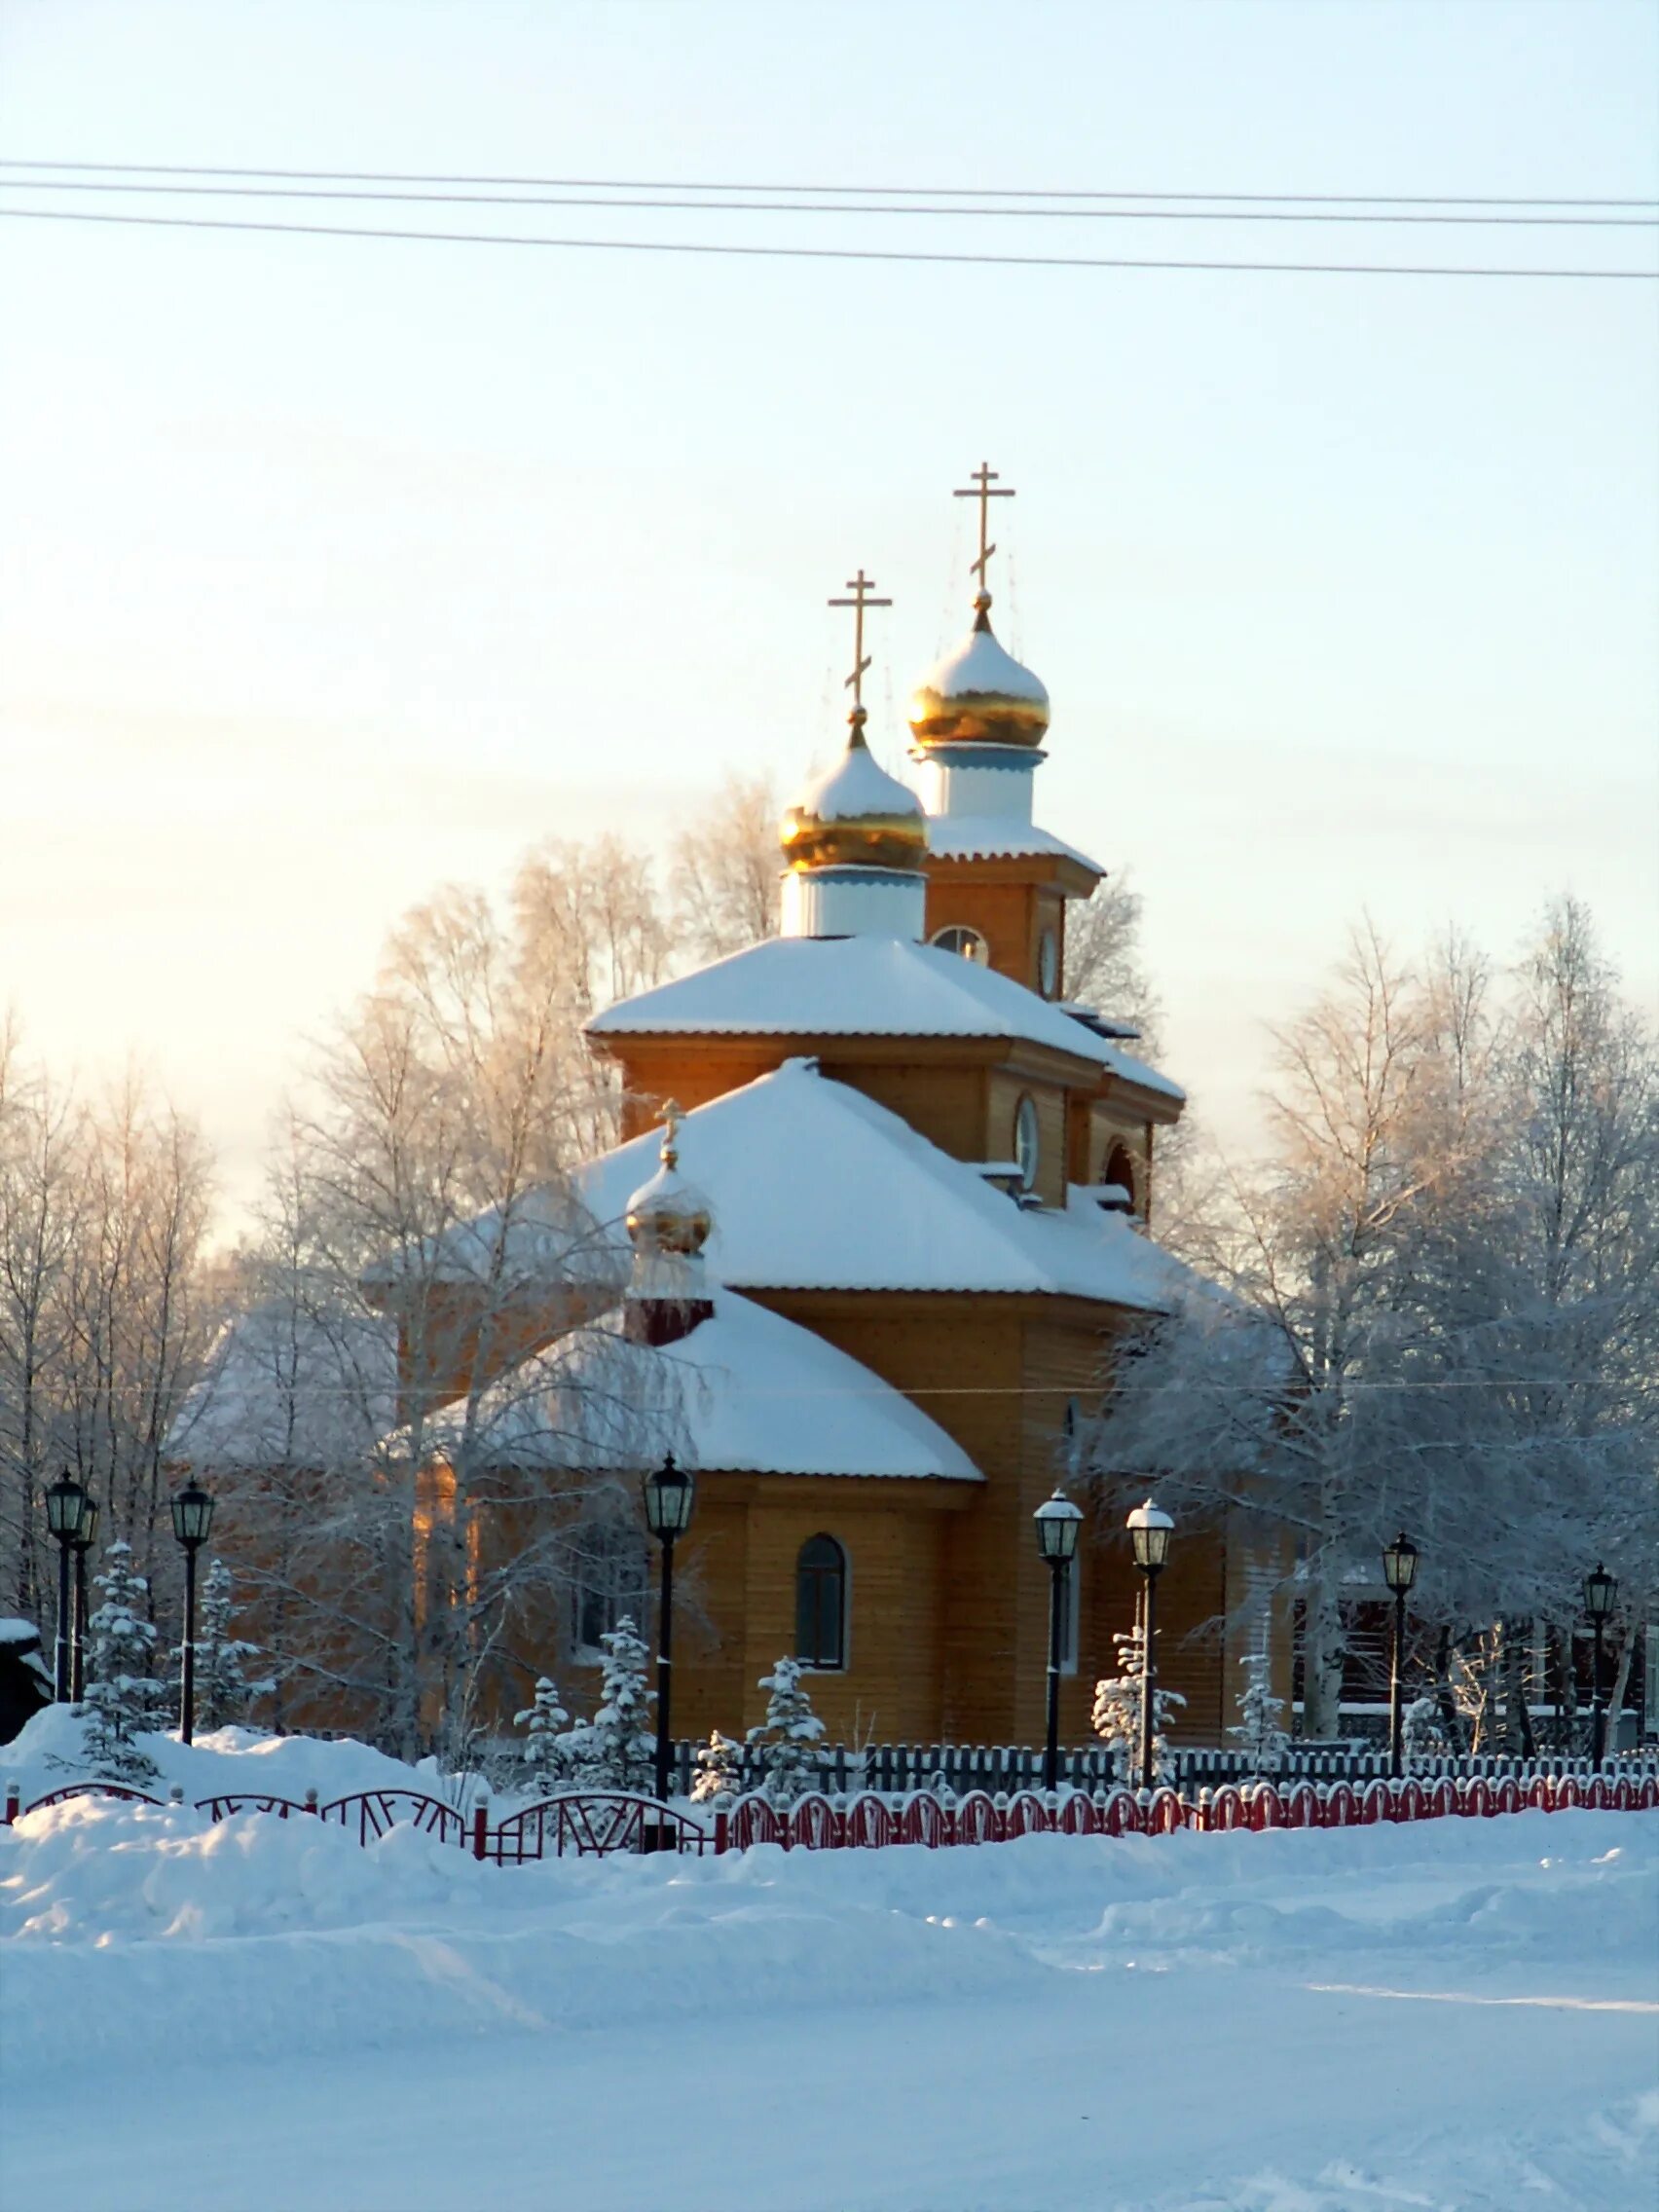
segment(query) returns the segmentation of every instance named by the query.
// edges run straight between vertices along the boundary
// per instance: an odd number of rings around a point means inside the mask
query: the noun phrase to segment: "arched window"
[[[796,1571],[796,1658],[804,1665],[819,1671],[840,1671],[845,1665],[846,1555],[838,1541],[822,1532],[807,1540],[798,1554]]]
[[[1019,1166],[1022,1188],[1028,1192],[1034,1188],[1039,1169],[1041,1146],[1039,1114],[1035,1101],[1028,1093],[1019,1098],[1014,1119],[1014,1155]]]
[[[930,941],[937,948],[958,954],[979,965],[988,965],[988,943],[982,934],[969,926],[949,926],[937,932]]]
[[[1102,1180],[1106,1184],[1119,1186],[1127,1194],[1128,1209],[1132,1214],[1138,1210],[1134,1161],[1130,1153],[1123,1144],[1117,1144],[1112,1148]]]

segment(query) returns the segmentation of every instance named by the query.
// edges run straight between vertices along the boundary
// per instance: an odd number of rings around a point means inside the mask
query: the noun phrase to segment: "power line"
[[[41,221],[421,242],[550,248],[566,250],[923,264],[1216,273],[1346,275],[1394,276],[1620,280],[1655,281],[1659,270],[1433,265],[1350,264],[1051,255],[699,241],[631,240],[396,229],[190,216],[130,215],[107,211],[0,207],[0,220]]]
[[[1013,218],[1023,220],[1329,224],[1383,226],[1429,225],[1483,227],[1659,228],[1659,216],[1587,214],[1303,211],[1292,208],[1006,205],[963,202],[944,205],[865,199],[846,201],[709,200],[679,197],[615,197],[573,192],[568,195],[374,190],[306,185],[221,185],[0,178],[0,191],[189,196],[492,206],[563,206],[688,212],[885,215],[904,217]]]
[[[599,178],[552,178],[217,166],[201,165],[128,164],[4,159],[0,167],[117,174],[259,178],[336,183],[483,187],[557,191],[641,191],[691,194],[729,192],[894,199],[1058,200],[1194,203],[1218,202],[1252,204],[1646,208],[1659,206],[1659,199],[1567,196],[1368,195],[1297,193],[1162,192],[1054,188],[1018,188],[781,183]]]

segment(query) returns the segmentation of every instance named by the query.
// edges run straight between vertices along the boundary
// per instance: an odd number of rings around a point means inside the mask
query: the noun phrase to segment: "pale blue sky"
[[[1173,1071],[1231,1140],[1247,1139],[1263,1034],[1313,988],[1362,905],[1406,943],[1457,917],[1503,955],[1552,888],[1584,892],[1641,994],[1659,988],[1659,477],[1655,286],[724,261],[0,223],[0,682],[5,761],[0,972],[37,1048],[96,1072],[136,1051],[209,1124],[240,1191],[300,1040],[367,979],[385,924],[446,876],[498,883],[535,835],[613,828],[660,840],[729,766],[796,781],[835,743],[843,638],[822,603],[862,561],[898,602],[874,633],[873,733],[895,766],[907,683],[963,618],[964,510],[947,496],[984,455],[1021,494],[1000,516],[999,627],[1049,682],[1055,708],[1039,815],[1140,884]],[[557,5],[10,0],[0,14],[0,152],[15,157],[507,174],[1215,191],[1651,196],[1659,189],[1659,13],[1636,0],[1303,5]],[[1196,256],[1651,266],[1654,235],[825,217],[813,240]],[[583,235],[777,238],[784,217],[480,210],[464,226]],[[357,210],[357,218],[436,228],[441,209]]]

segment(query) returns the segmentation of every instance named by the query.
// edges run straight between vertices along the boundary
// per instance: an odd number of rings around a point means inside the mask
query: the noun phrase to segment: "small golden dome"
[[[921,871],[929,849],[926,817],[914,793],[876,764],[865,740],[866,710],[860,705],[850,717],[851,731],[847,752],[839,762],[786,812],[779,833],[783,854],[791,869],[803,870],[841,866]]]
[[[908,722],[918,748],[924,751],[942,745],[970,743],[1036,748],[1042,743],[1050,721],[1049,694],[1040,680],[1005,651],[993,635],[988,618],[990,595],[981,590],[975,600],[976,620],[966,640],[937,664],[913,692]]]
[[[626,1230],[637,1251],[645,1256],[660,1254],[694,1256],[700,1254],[712,1231],[712,1215],[708,1199],[679,1174],[677,1137],[680,1110],[672,1100],[664,1107],[664,1128],[658,1171],[629,1199],[624,1218]]]

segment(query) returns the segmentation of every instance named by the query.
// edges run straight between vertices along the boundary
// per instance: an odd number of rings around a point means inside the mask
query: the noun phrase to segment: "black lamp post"
[[[1384,1578],[1394,1602],[1391,1647],[1389,1722],[1390,1773],[1397,1780],[1403,1772],[1403,1733],[1401,1680],[1407,1598],[1415,1580],[1419,1558],[1418,1549],[1402,1531],[1382,1552]]]
[[[71,1692],[70,1637],[70,1550],[80,1530],[87,1501],[87,1493],[65,1469],[45,1493],[49,1530],[59,1546],[59,1579],[55,1651],[55,1701],[69,1703]]]
[[[95,1541],[99,1511],[98,1501],[89,1494],[85,1500],[79,1531],[74,1539],[75,1567],[71,1694],[73,1702],[80,1703],[84,1699],[86,1650],[89,1635],[89,1614],[87,1573],[88,1556]]]
[[[1062,1661],[1063,1585],[1077,1548],[1083,1516],[1080,1510],[1057,1490],[1036,1510],[1034,1518],[1039,1553],[1050,1568],[1050,1643],[1047,1681],[1047,1726],[1043,1787],[1051,1793],[1057,1788],[1058,1731],[1058,1688]]]
[[[1173,1530],[1172,1519],[1150,1498],[1127,1516],[1135,1562],[1146,1578],[1142,1668],[1139,1756],[1141,1789],[1150,1791],[1154,1784],[1154,1714],[1157,1674],[1154,1652],[1156,1591],[1156,1578],[1166,1563]]]
[[[1604,1625],[1616,1603],[1617,1582],[1599,1562],[1597,1568],[1586,1577],[1584,1588],[1586,1610],[1591,1620],[1593,1637],[1592,1707],[1593,1713],[1593,1762],[1600,1767],[1605,1755],[1606,1716],[1603,1696]]]
[[[671,1452],[660,1468],[645,1476],[643,1491],[647,1526],[662,1548],[657,1674],[657,1727],[655,1760],[655,1794],[659,1802],[666,1802],[669,1794],[671,1741],[673,1557],[675,1541],[688,1528],[694,1500],[694,1479],[677,1464]]]
[[[214,1510],[214,1498],[193,1481],[173,1495],[171,1506],[174,1533],[185,1553],[185,1632],[182,1648],[180,1714],[180,1739],[186,1746],[193,1742],[196,1641],[196,1568],[198,1552],[208,1536]]]

